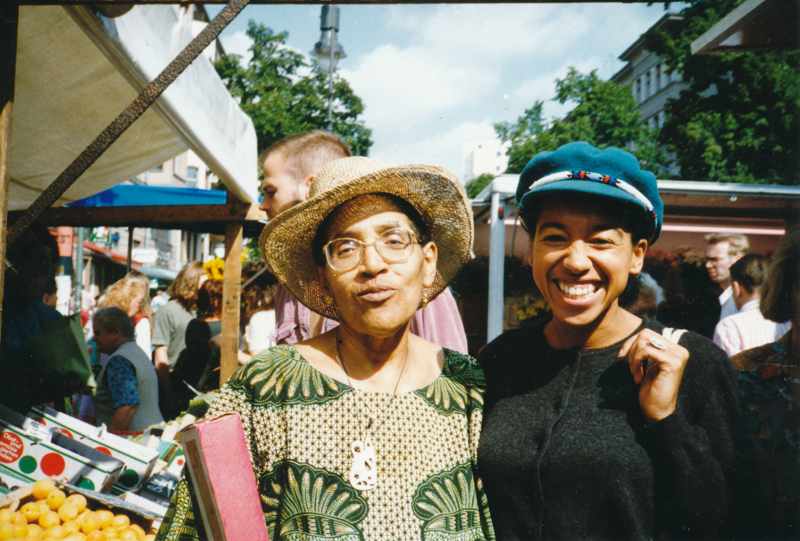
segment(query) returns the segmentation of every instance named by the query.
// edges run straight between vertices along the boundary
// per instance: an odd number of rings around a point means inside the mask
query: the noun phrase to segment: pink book
[[[199,507],[196,511],[198,522],[202,522],[208,541],[269,541],[268,531],[265,522],[252,464],[239,415],[234,413],[199,421],[183,429],[180,434],[186,460],[186,466]]]

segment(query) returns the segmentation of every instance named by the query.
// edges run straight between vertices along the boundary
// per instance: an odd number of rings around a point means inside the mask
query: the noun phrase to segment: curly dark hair
[[[209,317],[218,316],[222,313],[223,291],[223,281],[210,279],[204,282],[197,292],[197,301],[196,301],[198,316],[203,317]]]
[[[246,327],[254,313],[261,311],[274,310],[277,285],[277,278],[266,270],[243,289],[241,295],[241,316],[240,320],[242,330]],[[262,259],[257,261],[250,261],[245,264],[242,270],[242,279],[244,283],[267,265]]]

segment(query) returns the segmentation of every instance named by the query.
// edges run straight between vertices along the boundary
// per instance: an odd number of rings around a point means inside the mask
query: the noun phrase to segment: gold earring
[[[427,292],[423,292],[422,299],[422,307],[423,309],[427,307],[428,303]]]

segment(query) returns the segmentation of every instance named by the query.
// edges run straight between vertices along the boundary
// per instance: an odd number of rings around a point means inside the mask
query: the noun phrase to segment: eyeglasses
[[[386,262],[397,263],[406,261],[413,252],[414,244],[419,243],[419,239],[413,231],[403,228],[395,228],[382,233],[375,241],[367,243],[351,238],[340,238],[332,240],[324,246],[326,259],[331,268],[337,271],[348,271],[357,267],[363,259],[366,247],[375,246],[377,252]]]

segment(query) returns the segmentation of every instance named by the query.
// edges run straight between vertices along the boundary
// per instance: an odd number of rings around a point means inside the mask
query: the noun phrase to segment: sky
[[[444,166],[463,179],[464,144],[497,137],[492,125],[504,121],[513,122],[538,100],[544,101],[545,118],[562,117],[575,105],[555,103],[555,80],[564,77],[571,66],[584,74],[596,69],[600,77],[607,80],[625,65],[617,58],[665,13],[663,4],[592,3],[588,4],[455,4],[341,5],[338,39],[348,57],[340,60],[337,69],[364,103],[363,121],[373,130],[370,156],[390,164],[425,163]],[[223,32],[220,39],[227,52],[248,56],[249,40],[244,32],[250,19],[279,31],[288,31],[288,46],[307,55],[319,39],[320,5],[260,5],[250,6]],[[212,18],[223,8],[207,5],[207,11]]]

